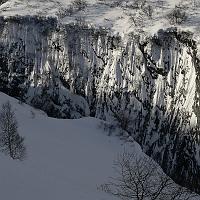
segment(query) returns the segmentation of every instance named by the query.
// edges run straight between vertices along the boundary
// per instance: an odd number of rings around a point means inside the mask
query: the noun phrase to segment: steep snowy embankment
[[[1,165],[0,176],[1,199],[6,200],[16,199],[17,200],[56,200],[68,199],[73,200],[99,200],[114,199],[97,190],[97,186],[105,182],[109,176],[113,175],[113,167],[112,169],[113,160],[117,158],[118,153],[122,152],[125,148],[138,153],[138,157],[143,154],[138,144],[134,143],[130,144],[120,141],[117,137],[109,136],[98,127],[100,120],[92,118],[85,118],[78,120],[60,120],[49,118],[41,111],[36,110],[25,104],[21,105],[14,99],[0,92],[0,104],[9,100],[15,111],[19,125],[19,133],[25,137],[25,142],[27,149],[27,159],[21,162],[14,160],[0,153],[0,160]]]

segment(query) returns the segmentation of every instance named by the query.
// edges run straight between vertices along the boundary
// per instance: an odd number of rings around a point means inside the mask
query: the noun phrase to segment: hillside
[[[200,66],[199,49],[200,5],[198,0],[185,1],[157,0],[148,1],[142,0],[113,1],[103,0],[82,2],[81,6],[75,1],[9,0],[0,6],[0,91],[5,93],[27,104],[45,112],[50,117],[63,119],[55,123],[66,122],[77,128],[82,126],[77,123],[89,123],[80,118],[87,118],[92,125],[100,121],[104,120],[123,131],[140,144],[143,151],[152,158],[161,166],[165,173],[178,183],[200,193]],[[48,127],[57,132],[54,127],[49,126],[51,119],[46,117],[44,132],[48,132]],[[38,127],[36,118],[32,121],[28,121],[30,127]],[[59,131],[63,132],[65,128],[62,124]],[[81,141],[88,137],[84,135]],[[118,141],[115,146],[120,146]],[[65,119],[77,119],[72,121]]]
[[[14,99],[0,92],[0,104],[4,103],[9,100],[16,114],[19,125],[19,131],[21,135],[25,136],[25,142],[27,149],[27,158],[23,161],[13,160],[2,153],[0,155],[1,170],[0,171],[0,183],[1,199],[6,200],[16,199],[17,200],[53,200],[57,199],[60,200],[64,199],[77,200],[104,200],[113,198],[97,190],[97,186],[105,182],[109,176],[113,175],[113,160],[116,159],[117,155],[125,149],[132,151],[137,151],[139,156],[143,154],[138,144],[134,143],[131,144],[120,141],[118,137],[110,136],[98,127],[100,120],[92,118],[85,118],[77,120],[60,120],[49,118],[41,111],[36,110],[25,104],[21,105]]]
[[[135,34],[139,34],[144,37],[151,36],[158,33],[156,32],[161,29],[166,29],[170,27],[177,27],[181,30],[185,30],[190,31],[194,34],[194,38],[200,46],[199,28],[200,24],[199,17],[200,19],[200,4],[199,0],[151,0],[147,1],[143,0],[140,1],[136,0],[128,0],[124,1],[120,0],[87,0],[87,6],[84,10],[80,11],[71,12],[69,8],[73,1],[74,0],[46,0],[48,1],[40,0],[7,0],[4,4],[0,6],[0,15],[5,16],[14,16],[18,15],[23,16],[29,15],[36,16],[53,16],[59,19],[60,23],[67,24],[78,21],[76,19],[82,18],[88,25],[96,27],[103,27],[111,30],[112,34],[119,34],[125,39],[129,33],[134,32]],[[171,24],[167,18],[167,15],[176,7],[174,6],[182,7],[187,16],[187,20],[180,24]],[[151,6],[152,10],[152,15],[150,18],[145,10],[141,9],[136,9],[144,2],[145,7]],[[133,17],[135,22],[132,21]]]
[[[93,118],[84,118],[76,120],[67,120],[48,118],[44,112],[35,109],[25,104],[21,104],[16,100],[0,92],[0,105],[8,101],[10,102],[17,118],[19,126],[19,134],[25,137],[25,143],[27,151],[26,158],[22,161],[14,160],[2,153],[0,155],[1,170],[0,171],[0,184],[1,198],[4,200],[16,199],[17,200],[45,200],[43,199],[53,200],[57,199],[60,200],[64,199],[77,200],[106,200],[117,199],[99,190],[98,187],[103,183],[107,182],[109,177],[115,177],[114,162],[119,154],[122,154],[124,151],[134,153],[136,157],[144,159],[146,156],[142,151],[139,145],[135,141],[128,142],[128,140],[119,140],[118,132],[113,132],[111,136],[100,127],[101,120]],[[197,197],[190,200],[198,200],[199,198]],[[163,174],[163,177],[167,176]]]

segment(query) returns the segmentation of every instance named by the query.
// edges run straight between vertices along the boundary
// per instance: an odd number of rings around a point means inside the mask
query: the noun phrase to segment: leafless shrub
[[[122,5],[124,1],[125,0],[116,0],[109,6],[114,7],[122,7]]]
[[[108,136],[111,136],[114,131],[116,131],[117,127],[113,124],[110,124],[106,122],[102,122],[100,123],[98,128],[103,129],[103,131],[108,133]]]
[[[142,10],[146,15],[147,17],[151,19],[154,11],[152,6],[150,5],[146,5],[148,6],[143,7]]]
[[[126,112],[123,110],[116,110],[112,109],[112,115],[114,119],[114,120],[119,128],[123,130],[128,132],[128,130],[132,120],[131,119],[130,114]]]
[[[20,99],[19,98],[18,103],[21,105],[23,105],[24,102]]]
[[[128,7],[132,9],[140,9],[144,8],[147,2],[147,0],[134,0],[127,4]]]
[[[68,5],[70,6],[67,8],[60,8],[57,13],[56,13],[59,18],[63,18],[67,16],[72,16],[75,12],[75,11],[72,5]]]
[[[114,168],[116,172],[116,177],[111,177],[108,183],[102,185],[98,188],[103,191],[114,196],[118,197],[123,200],[127,200],[131,199],[136,200],[180,200],[191,200],[198,195],[187,189],[177,185],[167,176],[163,174],[163,173],[156,163],[149,158],[144,157],[142,158],[137,158],[136,154],[132,154],[125,152],[118,157],[118,158],[114,163]]]
[[[129,19],[130,23],[131,23],[135,26],[137,27],[143,25],[144,21],[143,16],[139,15],[139,16],[132,15],[128,15],[130,16]]]
[[[83,0],[75,0],[67,7],[69,8],[64,8],[62,7],[58,10],[57,15],[59,18],[63,18],[67,16],[72,16],[72,15],[77,13],[77,12],[85,10],[85,9],[88,5],[87,1]]]
[[[12,109],[10,102],[8,101],[2,105],[2,108],[0,112],[0,143],[1,151],[8,155],[12,158],[14,159],[23,160],[25,157],[26,153],[26,149],[24,145],[24,138],[19,135],[18,130],[18,125],[17,120],[16,120],[14,111]]]
[[[184,11],[182,7],[177,7],[177,6],[168,14],[167,18],[168,17],[170,23],[173,24],[181,24],[187,20],[187,15],[185,11]]]
[[[74,0],[72,3],[72,4],[74,8],[75,9],[79,11],[84,10],[88,5],[87,1],[83,0]]]

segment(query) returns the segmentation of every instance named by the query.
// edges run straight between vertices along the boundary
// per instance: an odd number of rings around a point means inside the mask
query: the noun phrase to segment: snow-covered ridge
[[[132,0],[128,0],[124,1],[120,0],[87,0],[87,7],[84,9],[77,12],[72,12],[70,15],[70,6],[74,0],[12,0],[8,0],[0,6],[0,16],[13,16],[20,15],[18,16],[34,15],[46,17],[49,16],[58,18],[59,21],[64,24],[75,21],[79,18],[96,27],[104,27],[111,30],[114,33],[118,33],[125,38],[129,33],[133,32],[140,35],[153,36],[160,29],[172,27],[176,26],[183,30],[192,32],[196,41],[198,42],[198,47],[200,44],[200,23],[199,19],[200,15],[200,5],[199,1],[193,0],[155,0],[144,1]],[[180,24],[171,25],[167,15],[176,7],[181,7],[184,12],[186,12],[187,20]],[[148,13],[148,8],[150,9]]]

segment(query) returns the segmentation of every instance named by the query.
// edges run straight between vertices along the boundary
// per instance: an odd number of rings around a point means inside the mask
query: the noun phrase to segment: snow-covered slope
[[[105,193],[98,189],[99,186],[107,181],[109,177],[116,175],[114,169],[113,164],[120,154],[125,152],[133,153],[138,159],[147,157],[142,151],[139,145],[132,140],[131,142],[127,139],[121,140],[115,135],[120,134],[115,130],[110,137],[101,127],[102,121],[94,118],[85,118],[74,120],[49,118],[44,112],[31,107],[25,104],[21,104],[19,101],[0,92],[0,105],[8,101],[10,102],[18,122],[19,128],[19,134],[25,137],[25,143],[27,151],[27,157],[22,161],[14,160],[0,152],[0,159],[1,166],[0,175],[0,183],[1,199],[6,200],[16,199],[17,200],[61,200],[65,199],[74,200],[115,200],[118,199]],[[200,197],[196,196],[189,200],[198,200]],[[173,187],[176,187],[175,182]],[[163,177],[165,176],[163,172]]]
[[[89,24],[98,27],[105,27],[112,30],[113,33],[118,33],[122,36],[125,37],[131,32],[137,33],[144,36],[149,35],[154,35],[159,29],[168,28],[175,25],[170,24],[167,15],[177,6],[182,7],[186,13],[188,17],[188,19],[180,25],[176,24],[181,30],[188,30],[194,32],[194,37],[198,42],[200,46],[200,40],[199,36],[200,30],[200,23],[199,19],[200,15],[200,2],[197,0],[149,0],[148,1],[128,0],[124,1],[120,0],[88,0],[86,1],[88,5],[84,11],[79,11],[72,14],[69,13],[69,8],[73,0],[13,0],[9,0],[0,6],[0,15],[5,16],[14,16],[18,15],[23,16],[27,15],[48,16],[54,16],[58,18],[61,23],[67,24],[75,21],[80,17]],[[145,7],[151,6],[153,12],[151,17],[147,16],[142,9],[135,9],[142,4]],[[135,23],[130,19],[134,17]]]
[[[101,121],[94,118],[85,118],[77,120],[59,120],[47,117],[45,113],[30,107],[25,104],[21,105],[18,101],[0,92],[0,104],[9,100],[16,114],[19,125],[19,133],[25,137],[25,142],[27,149],[27,158],[23,161],[15,161],[1,153],[0,158],[1,167],[0,174],[0,183],[1,199],[6,200],[16,199],[17,200],[56,200],[68,199],[71,200],[99,200],[114,199],[106,195],[102,192],[97,190],[97,186],[105,182],[109,176],[113,175],[113,160],[116,159],[117,155],[125,149],[132,151],[137,152],[139,156],[143,154],[138,144],[134,143],[126,143],[113,136],[109,136],[98,127]]]

